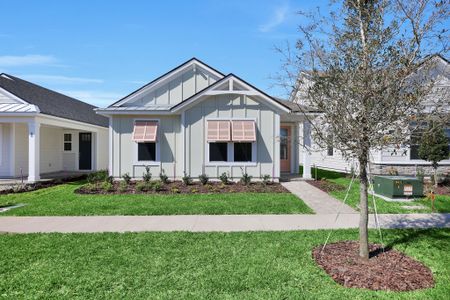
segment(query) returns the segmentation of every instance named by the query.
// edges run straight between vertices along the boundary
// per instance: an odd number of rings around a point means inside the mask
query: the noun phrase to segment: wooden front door
[[[79,170],[91,170],[92,166],[92,134],[90,133],[79,133]]]
[[[291,158],[291,128],[288,126],[281,126],[280,129],[280,168],[281,172],[290,172]]]

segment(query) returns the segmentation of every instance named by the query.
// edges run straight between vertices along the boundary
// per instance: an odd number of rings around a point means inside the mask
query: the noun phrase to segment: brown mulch
[[[371,244],[369,248],[371,255],[370,260],[364,260],[359,257],[359,244],[355,241],[345,241],[327,245],[322,253],[321,252],[323,245],[317,247],[313,249],[312,255],[319,266],[323,269],[338,283],[346,287],[357,288],[363,288],[373,290],[410,291],[420,289],[430,288],[434,286],[434,282],[432,273],[430,269],[421,263],[399,251],[388,249],[382,250],[381,245]]]
[[[340,191],[345,190],[345,187],[341,185],[331,182],[325,179],[323,179],[319,180],[307,181],[307,183],[308,183],[323,191],[327,193],[336,191]]]
[[[166,184],[161,184],[161,188],[156,191],[152,188],[147,189],[139,192],[136,188],[137,182],[131,182],[128,186],[126,191],[120,190],[120,182],[114,182],[111,190],[107,191],[103,189],[101,183],[97,184],[93,187],[88,185],[85,185],[74,191],[79,194],[190,194],[223,193],[243,193],[247,192],[254,193],[289,193],[289,191],[280,184],[275,182],[264,185],[259,182],[255,182],[248,185],[247,186],[240,183],[231,182],[225,185],[220,182],[210,182],[203,186],[200,182],[194,182],[188,186],[179,181],[172,181]]]
[[[439,185],[435,190],[435,193],[439,195],[446,195],[450,196],[450,186]]]
[[[17,184],[12,184],[13,187],[11,188],[0,190],[0,195],[4,195],[14,193],[23,193],[37,190],[51,187],[67,183],[86,179],[86,175],[75,175],[73,176],[69,176],[64,178],[60,178],[43,181],[38,182],[34,183],[27,183],[25,180],[24,184],[19,183]]]

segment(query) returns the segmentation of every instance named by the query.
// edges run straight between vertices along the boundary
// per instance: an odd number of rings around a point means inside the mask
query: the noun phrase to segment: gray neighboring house
[[[164,171],[170,178],[179,179],[186,173],[194,178],[203,173],[216,180],[222,173],[227,173],[234,179],[240,178],[245,172],[257,179],[266,174],[277,180],[284,174],[298,174],[300,160],[305,166],[304,177],[311,177],[309,166],[309,153],[299,156],[299,140],[300,136],[309,144],[309,126],[303,126],[304,119],[297,104],[272,97],[233,74],[226,75],[194,58],[168,72],[106,108],[98,108],[96,112],[109,118],[109,175],[119,178],[127,173],[134,178],[141,178],[146,166],[150,167],[150,172],[155,176]]]
[[[94,106],[7,74],[1,73],[0,78],[0,178],[14,178],[27,175],[29,183],[40,180],[41,175],[62,172],[94,171],[107,168],[108,156],[108,119],[98,115],[94,112]]]

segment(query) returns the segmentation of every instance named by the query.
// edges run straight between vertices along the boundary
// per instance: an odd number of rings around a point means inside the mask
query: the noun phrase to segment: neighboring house
[[[415,175],[421,169],[427,174],[431,174],[432,170],[431,163],[421,160],[418,154],[418,144],[414,144],[410,146],[405,145],[398,147],[387,147],[381,151],[371,151],[371,172],[374,174],[387,174],[393,170],[404,175]],[[450,114],[450,66],[448,60],[438,55],[431,57],[434,63],[432,72],[435,82],[434,91],[440,91],[435,93],[431,93],[430,100],[424,99],[425,105],[431,104],[424,109],[429,109],[433,102],[433,97],[440,97],[447,102],[447,106],[442,108],[441,113]],[[325,149],[321,148],[313,141],[310,151],[311,155],[311,163],[316,167],[345,172],[350,173],[352,168],[357,169],[357,161],[346,161],[338,150],[328,147]],[[298,90],[293,93],[293,102],[303,104],[308,104],[300,87]],[[450,159],[440,161],[438,171],[439,173],[450,173]],[[450,123],[445,131],[448,138],[450,148]],[[305,152],[302,147],[301,152]]]
[[[204,173],[215,180],[224,172],[236,180],[245,172],[257,179],[266,174],[277,180],[283,172],[298,174],[299,160],[299,124],[304,121],[297,104],[272,97],[232,74],[225,75],[200,61],[193,58],[106,108],[96,109],[97,113],[109,117],[109,167],[110,175],[119,178],[127,173],[134,178],[141,178],[146,166],[150,167],[150,172],[155,176],[164,171],[170,178],[179,179],[186,173],[194,178]],[[311,176],[306,171],[305,176]]]
[[[108,158],[108,119],[94,113],[93,106],[18,78],[7,74],[1,73],[0,78],[0,178],[11,178],[23,176],[28,176],[28,182],[37,182],[42,174],[66,171],[86,171],[106,169]]]

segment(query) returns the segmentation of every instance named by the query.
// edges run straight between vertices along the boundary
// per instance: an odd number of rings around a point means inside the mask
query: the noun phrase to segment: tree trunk
[[[359,239],[360,249],[359,253],[360,257],[365,259],[369,259],[368,234],[368,185],[367,166],[368,162],[367,155],[363,154],[359,159],[360,171],[359,178],[360,176],[360,211],[359,234]]]
[[[434,187],[437,188],[438,186],[438,176],[437,172],[438,174],[437,167],[435,166],[433,167],[434,171]]]

